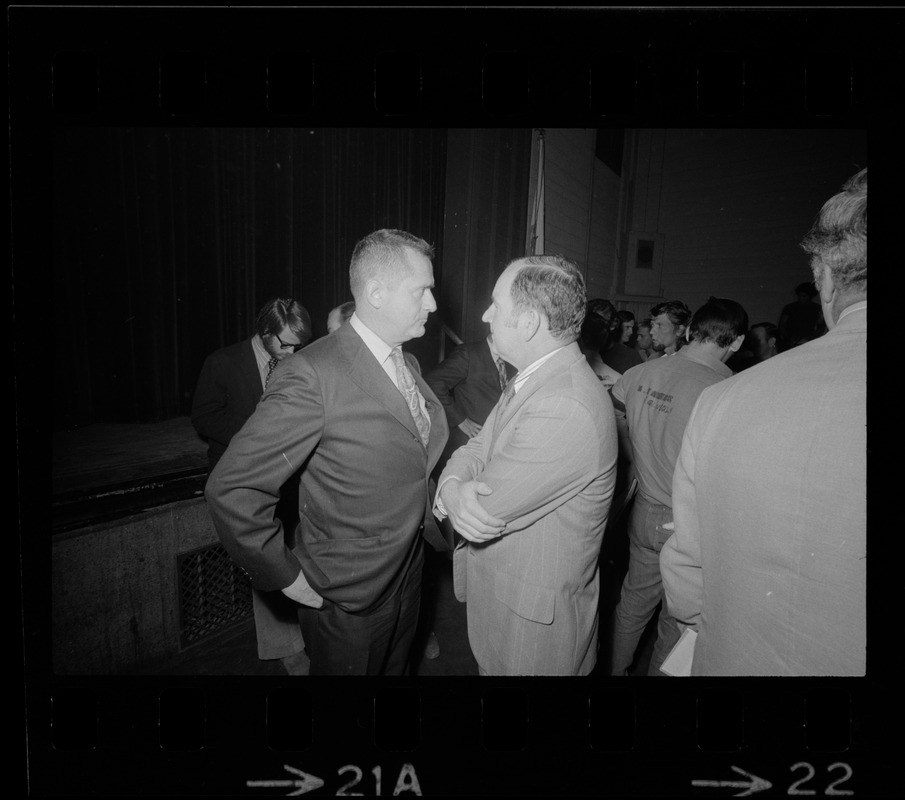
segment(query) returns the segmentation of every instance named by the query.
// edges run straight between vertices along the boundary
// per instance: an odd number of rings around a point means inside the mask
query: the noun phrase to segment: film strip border
[[[740,10],[722,9],[560,9],[205,9],[125,8],[119,15],[104,9],[44,9],[50,28],[41,27],[39,10],[16,8],[10,18],[12,105],[51,115],[50,120],[94,124],[427,124],[551,124],[704,124],[737,126],[855,124],[888,95],[896,49],[872,46],[870,37],[886,25],[883,9],[860,15],[850,9]],[[14,93],[20,83],[28,87],[25,94]]]
[[[166,125],[364,125],[809,126],[901,124],[902,54],[895,9],[694,10],[687,13],[577,10],[547,11],[315,9],[271,10],[14,8],[8,14],[11,153],[20,187],[40,204],[45,198],[48,133],[55,124]],[[839,681],[644,682],[638,689],[624,690],[609,681],[504,682],[451,679],[412,685],[310,682],[313,689],[258,681],[99,678],[83,681],[45,675],[47,625],[32,603],[40,603],[45,545],[36,531],[25,544],[26,585],[38,587],[26,599],[28,769],[31,794],[341,794],[509,795],[562,795],[891,794],[897,784],[898,737],[886,733],[895,712],[892,682],[873,678]],[[883,141],[899,150],[898,129],[879,131]],[[872,671],[877,665],[877,625],[872,627]]]
[[[895,783],[895,743],[883,737],[880,715],[862,683],[710,682],[676,691],[676,681],[646,681],[638,688],[588,681],[427,681],[418,687],[322,681],[272,683],[176,681],[165,688],[141,681],[128,689],[62,686],[41,700],[49,725],[31,732],[39,745],[32,760],[37,793],[159,794],[379,794],[472,795],[718,796],[728,794],[880,794]]]
[[[54,54],[50,84],[51,109],[56,116],[128,119],[133,116],[171,122],[250,116],[273,123],[295,118],[343,117],[354,107],[358,123],[449,114],[453,98],[466,115],[486,114],[495,118],[539,114],[626,117],[658,113],[681,119],[690,116],[730,119],[750,124],[780,111],[803,121],[847,118],[864,111],[866,62],[845,54],[822,52],[798,55],[778,63],[774,57],[729,52],[641,56],[625,51],[603,51],[584,59],[538,63],[522,53],[490,50],[475,64],[463,65],[456,81],[428,56],[398,52],[382,52],[339,78],[325,61],[306,51],[231,57],[189,50],[157,52],[138,62],[96,51],[70,50]]]

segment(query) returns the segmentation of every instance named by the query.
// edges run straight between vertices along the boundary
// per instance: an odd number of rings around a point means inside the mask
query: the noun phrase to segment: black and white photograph
[[[893,783],[893,742],[886,738],[888,624],[874,592],[891,563],[867,565],[868,520],[876,521],[873,473],[882,444],[867,421],[870,390],[895,360],[887,351],[867,367],[867,157],[884,184],[893,183],[886,155],[902,120],[892,33],[903,21],[896,10],[523,9],[47,7],[10,7],[11,257],[24,741],[21,775],[26,794],[585,796],[884,794]]]

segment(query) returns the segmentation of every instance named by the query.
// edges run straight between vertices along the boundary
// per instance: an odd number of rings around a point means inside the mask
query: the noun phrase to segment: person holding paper
[[[629,564],[614,617],[611,675],[629,674],[643,632],[659,606],[658,633],[647,674],[660,675],[659,667],[681,633],[663,603],[659,553],[671,532],[673,515],[672,502],[672,477],[685,426],[697,398],[704,389],[733,375],[724,362],[743,344],[749,318],[742,306],[732,300],[711,298],[692,315],[688,330],[689,342],[672,356],[653,360],[628,370],[613,386],[612,395],[622,451],[629,455],[639,485],[629,517]]]
[[[779,354],[702,393],[686,428],[673,482],[675,532],[661,552],[661,567],[669,612],[681,623],[698,631],[691,674],[723,676],[862,676],[866,667],[866,449],[867,227],[867,169],[852,177],[824,206],[801,246],[808,253],[828,332],[819,338]]]

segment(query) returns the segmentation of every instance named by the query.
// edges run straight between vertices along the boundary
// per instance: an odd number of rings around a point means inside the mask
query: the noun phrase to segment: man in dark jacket
[[[296,300],[277,298],[268,302],[258,313],[253,337],[216,351],[207,357],[198,379],[191,416],[195,429],[208,443],[209,472],[213,470],[234,436],[252,414],[277,363],[303,347],[312,337],[310,315]],[[253,600],[259,659],[265,660],[278,659],[289,674],[307,674],[308,663],[295,604],[279,592],[263,592],[253,588]],[[279,508],[287,538],[292,538],[297,520],[297,493],[298,477],[294,476],[285,486]]]

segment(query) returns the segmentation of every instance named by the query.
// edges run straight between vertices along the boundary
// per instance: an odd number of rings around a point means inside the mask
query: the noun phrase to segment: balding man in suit
[[[670,614],[697,634],[691,669],[692,675],[862,676],[866,665],[866,483],[867,170],[854,175],[823,207],[803,246],[809,255],[828,333],[756,365],[702,392],[687,426],[673,479],[674,532],[661,551],[660,564]]]
[[[576,343],[586,309],[585,281],[575,264],[559,256],[545,255],[519,259],[508,265],[497,282],[484,321],[489,323],[499,355],[519,370],[478,435],[452,456],[438,482],[437,515],[448,514],[463,541],[455,552],[454,571],[457,598],[467,601],[468,638],[482,675],[587,675],[594,667],[597,655],[599,575],[598,558],[616,477],[617,438],[611,400]]]
[[[405,675],[418,618],[423,557],[422,537],[436,537],[435,546],[446,547],[430,512],[429,476],[446,442],[448,430],[442,406],[421,377],[416,358],[401,351],[402,343],[424,334],[427,317],[437,308],[433,296],[432,246],[414,235],[398,230],[379,230],[359,241],[351,257],[350,280],[356,310],[347,324],[279,364],[253,416],[232,441],[207,483],[206,494],[224,546],[260,589],[278,589],[298,603],[302,631],[311,662],[310,674]],[[299,522],[294,549],[284,545],[273,511],[281,483],[300,466]]]

